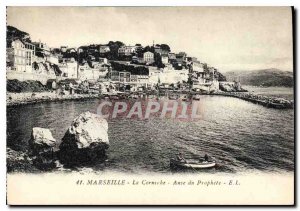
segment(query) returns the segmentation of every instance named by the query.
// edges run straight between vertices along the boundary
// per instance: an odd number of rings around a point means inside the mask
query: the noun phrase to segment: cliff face
[[[292,87],[294,86],[293,72],[279,70],[279,69],[272,68],[272,69],[255,70],[251,71],[245,71],[229,72],[225,73],[225,76],[230,80],[235,80],[239,81],[242,85],[263,86],[269,87],[273,86],[277,86]]]
[[[215,76],[219,82],[226,81],[227,81],[226,76],[221,73],[218,71],[215,73]]]

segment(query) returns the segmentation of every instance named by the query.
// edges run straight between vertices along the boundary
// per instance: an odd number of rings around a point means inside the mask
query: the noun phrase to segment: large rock
[[[242,88],[240,83],[238,82],[232,83],[228,82],[230,83],[223,82],[225,83],[220,83],[219,86],[220,90],[226,92],[243,92],[248,91]]]
[[[38,169],[43,170],[47,170],[51,169],[55,167],[55,163],[54,162],[55,156],[53,150],[56,145],[56,140],[54,139],[50,130],[45,128],[36,127],[32,129],[31,139],[29,140],[29,144],[31,152],[33,163]]]
[[[80,164],[86,162],[90,163],[105,158],[105,151],[109,146],[109,142],[107,130],[108,130],[108,124],[106,120],[102,118],[95,114],[89,112],[85,112],[80,115],[74,119],[71,125],[66,132],[63,138],[60,146],[60,150],[59,154],[61,162],[65,164]]]
[[[34,154],[40,154],[45,152],[52,151],[54,146],[56,145],[56,140],[54,139],[50,130],[45,128],[35,127],[32,130],[31,138],[29,142],[29,145],[31,149]]]

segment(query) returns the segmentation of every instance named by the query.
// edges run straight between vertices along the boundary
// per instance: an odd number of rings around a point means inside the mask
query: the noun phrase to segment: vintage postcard
[[[8,6],[6,12],[6,88],[7,132],[6,144],[7,174],[7,205],[294,205],[295,137],[294,89],[295,85],[293,58],[293,7],[70,7],[34,7]]]

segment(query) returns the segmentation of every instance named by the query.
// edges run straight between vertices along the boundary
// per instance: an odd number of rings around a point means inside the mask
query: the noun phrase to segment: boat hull
[[[173,168],[182,168],[199,169],[203,169],[212,168],[216,166],[216,162],[214,161],[207,161],[195,163],[191,163],[187,162],[187,163],[176,161],[175,159],[171,159],[170,162],[170,166]]]

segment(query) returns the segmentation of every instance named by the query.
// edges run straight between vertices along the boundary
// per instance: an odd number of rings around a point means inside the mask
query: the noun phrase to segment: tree
[[[155,60],[154,64],[159,68],[164,68],[165,66],[162,62],[161,55],[158,53],[154,53],[154,62]]]
[[[155,51],[153,46],[149,47],[151,46],[147,46],[143,49],[143,53],[150,51],[150,52],[154,53]]]
[[[171,52],[171,50],[169,46],[170,45],[165,44],[161,44],[160,46],[163,51],[166,51]]]
[[[108,41],[110,42],[106,45],[108,45],[110,49],[110,51],[107,56],[108,56],[108,59],[114,60],[118,60],[119,58],[118,51],[120,47],[124,46],[124,43],[123,43],[119,41],[113,42],[115,41]]]
[[[10,47],[12,41],[18,39],[22,40],[23,41],[31,43],[31,39],[29,34],[26,32],[20,30],[12,26],[9,26],[8,24],[6,32],[7,37],[6,42],[7,40],[7,47]]]

